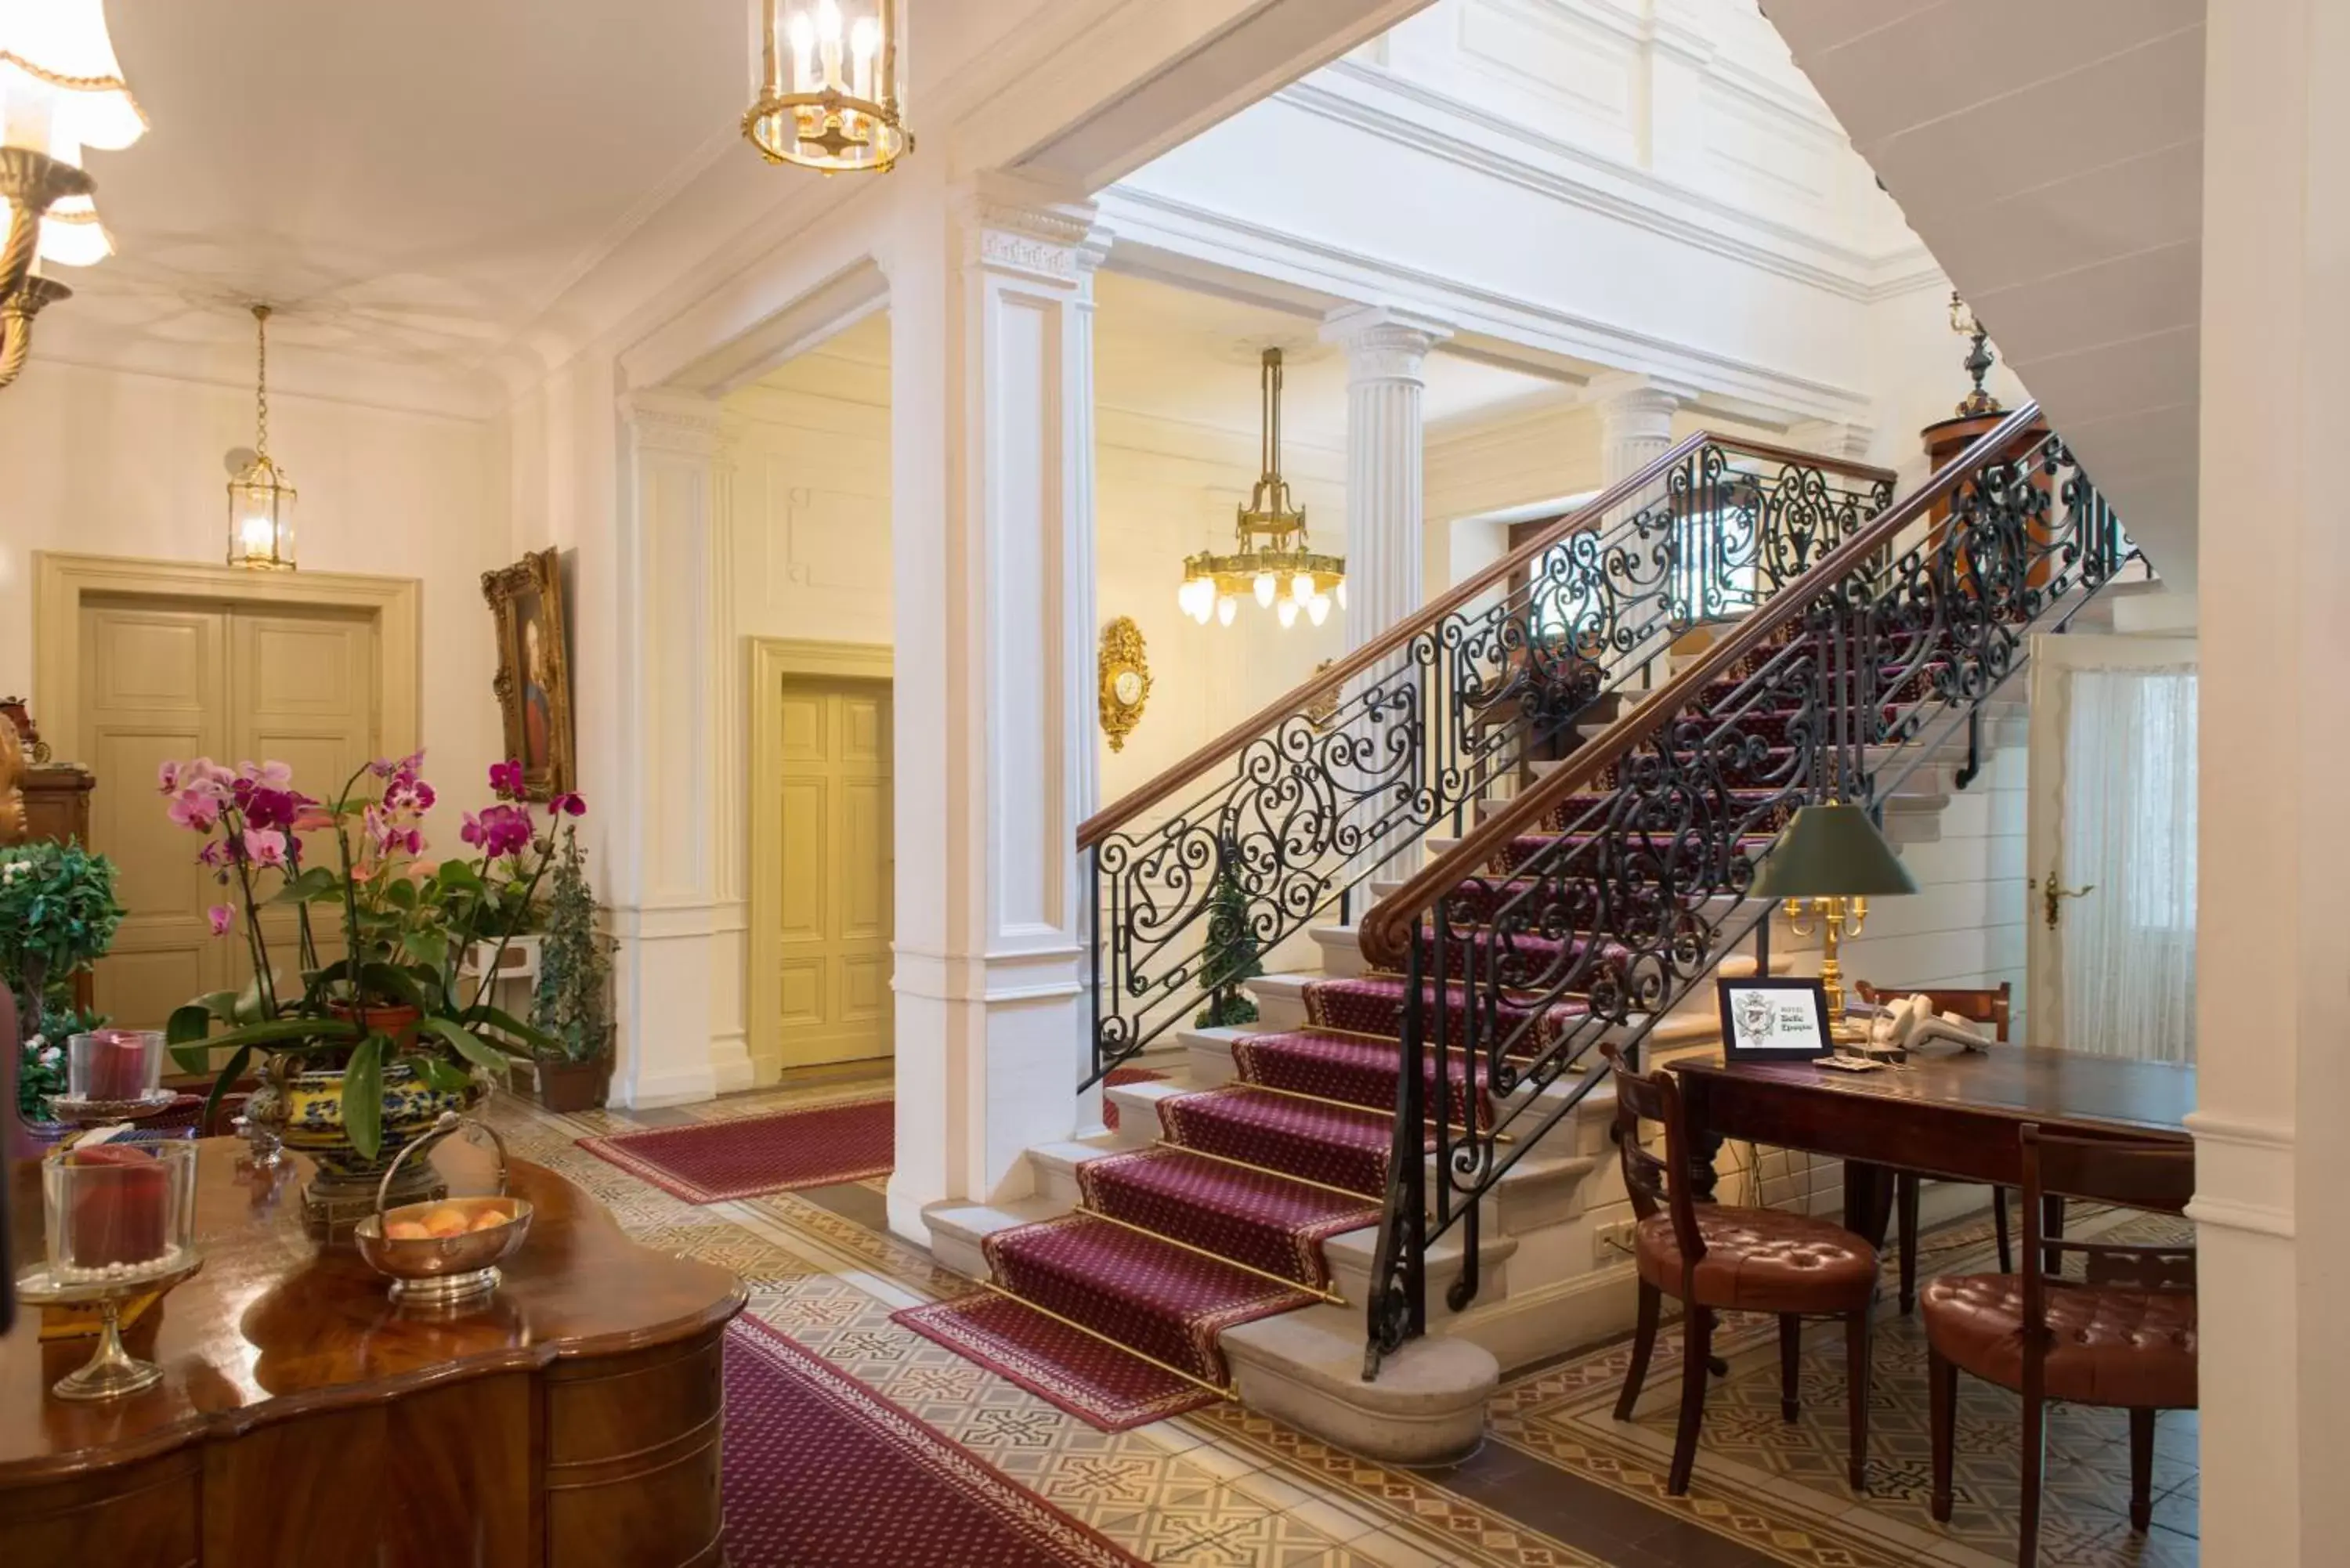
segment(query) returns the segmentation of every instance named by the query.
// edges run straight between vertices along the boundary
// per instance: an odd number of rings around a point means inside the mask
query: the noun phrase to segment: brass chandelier
[[[752,0],[754,26],[760,42],[754,101],[743,117],[743,134],[770,162],[785,162],[827,173],[888,170],[913,145],[904,122],[896,0]]]
[[[1345,607],[1345,559],[1314,553],[1309,549],[1305,510],[1293,504],[1290,490],[1279,469],[1283,356],[1279,348],[1266,348],[1262,355],[1263,470],[1249,503],[1237,509],[1238,552],[1226,556],[1205,551],[1187,558],[1178,602],[1185,613],[1203,626],[1212,618],[1227,627],[1233,623],[1241,597],[1253,596],[1260,607],[1274,610],[1283,628],[1293,626],[1302,612],[1314,627],[1323,625],[1333,605]]]
[[[5,217],[5,238],[0,240],[0,388],[15,380],[27,358],[34,318],[47,306],[70,297],[71,290],[43,274],[44,265],[84,267],[112,254],[113,244],[98,219],[91,177],[79,167],[84,149],[127,149],[144,133],[148,123],[120,75],[100,0],[22,0],[0,5],[0,217]]]
[[[229,514],[228,565],[254,570],[291,570],[296,568],[294,522],[297,493],[287,473],[268,456],[268,411],[266,399],[266,323],[272,313],[270,306],[257,303],[251,310],[256,323],[256,440],[254,456],[231,479],[227,487]]]

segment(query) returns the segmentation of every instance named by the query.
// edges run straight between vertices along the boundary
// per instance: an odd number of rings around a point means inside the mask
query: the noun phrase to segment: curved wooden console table
[[[351,1251],[320,1251],[303,1235],[298,1192],[307,1164],[292,1157],[274,1174],[240,1169],[241,1141],[213,1138],[202,1144],[198,1224],[205,1267],[125,1332],[130,1350],[164,1366],[160,1386],[115,1404],[74,1405],[48,1397],[48,1385],[88,1356],[88,1340],[36,1341],[39,1314],[27,1310],[0,1348],[0,1563],[104,1563],[111,1568],[309,1568],[341,1563],[650,1568],[719,1564],[723,1334],[746,1296],[732,1273],[636,1245],[581,1189],[542,1167],[514,1161],[513,1189],[536,1206],[532,1231],[493,1300],[464,1316],[435,1320],[393,1306],[382,1281]],[[20,1165],[9,1180],[20,1267],[42,1246],[36,1168]]]

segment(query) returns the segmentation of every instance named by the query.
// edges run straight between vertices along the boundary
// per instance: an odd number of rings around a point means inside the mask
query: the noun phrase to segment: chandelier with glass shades
[[[267,305],[256,304],[252,308],[257,334],[256,393],[256,439],[253,457],[234,474],[227,486],[229,512],[228,565],[255,570],[295,570],[294,519],[297,494],[286,472],[269,457],[266,391],[266,323],[273,312]]]
[[[1274,610],[1283,628],[1293,626],[1301,613],[1316,628],[1326,621],[1333,604],[1345,607],[1345,559],[1310,552],[1305,509],[1293,505],[1289,487],[1280,472],[1280,425],[1284,358],[1279,348],[1266,348],[1262,357],[1263,471],[1248,504],[1237,509],[1238,551],[1231,556],[1204,552],[1187,558],[1178,601],[1184,612],[1203,626],[1212,618],[1227,627],[1233,623],[1241,597],[1252,596],[1260,607]]]
[[[70,297],[71,290],[44,275],[44,266],[88,266],[113,254],[112,241],[98,219],[92,178],[79,167],[84,149],[121,150],[139,140],[148,123],[123,79],[109,34],[101,0],[0,0],[0,198],[5,205],[5,238],[0,242],[0,388],[16,379],[28,356],[33,320],[45,306]]]
[[[743,119],[743,134],[770,162],[787,162],[827,173],[889,170],[914,143],[904,119],[895,0],[752,0],[754,27],[759,41],[755,99]]]

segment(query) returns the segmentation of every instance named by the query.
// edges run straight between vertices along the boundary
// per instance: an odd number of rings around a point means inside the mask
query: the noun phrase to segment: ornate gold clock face
[[[1126,738],[1139,724],[1151,685],[1141,633],[1131,618],[1121,617],[1103,628],[1099,654],[1098,715],[1112,752],[1121,751]]]

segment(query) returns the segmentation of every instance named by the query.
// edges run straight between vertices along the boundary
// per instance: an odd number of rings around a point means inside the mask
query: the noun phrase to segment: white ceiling
[[[65,276],[79,297],[43,320],[44,337],[130,337],[204,368],[242,366],[251,355],[250,300],[278,306],[272,347],[326,351],[422,378],[469,379],[685,179],[737,141],[735,122],[747,84],[744,0],[566,0],[562,5],[429,0],[368,5],[299,0],[117,0],[108,12],[120,58],[153,130],[130,151],[90,155],[101,210],[120,251],[110,262]]]
[[[1106,272],[1097,278],[1095,394],[1101,408],[1253,437],[1258,433],[1260,355],[1269,345],[1284,350],[1284,433],[1287,441],[1343,452],[1346,439],[1347,369],[1344,350],[1320,342],[1315,318],[1143,278]],[[1574,385],[1439,351],[1426,360],[1424,410],[1430,423],[1460,423],[1538,401],[1573,402],[1577,395]],[[877,312],[766,377],[763,385],[886,404],[889,336],[886,312]]]
[[[2194,579],[2199,361],[2203,0],[1770,0],[1766,8],[1802,66],[1932,253],[1993,334],[1995,346],[2036,397],[2172,587],[2190,587]]]

